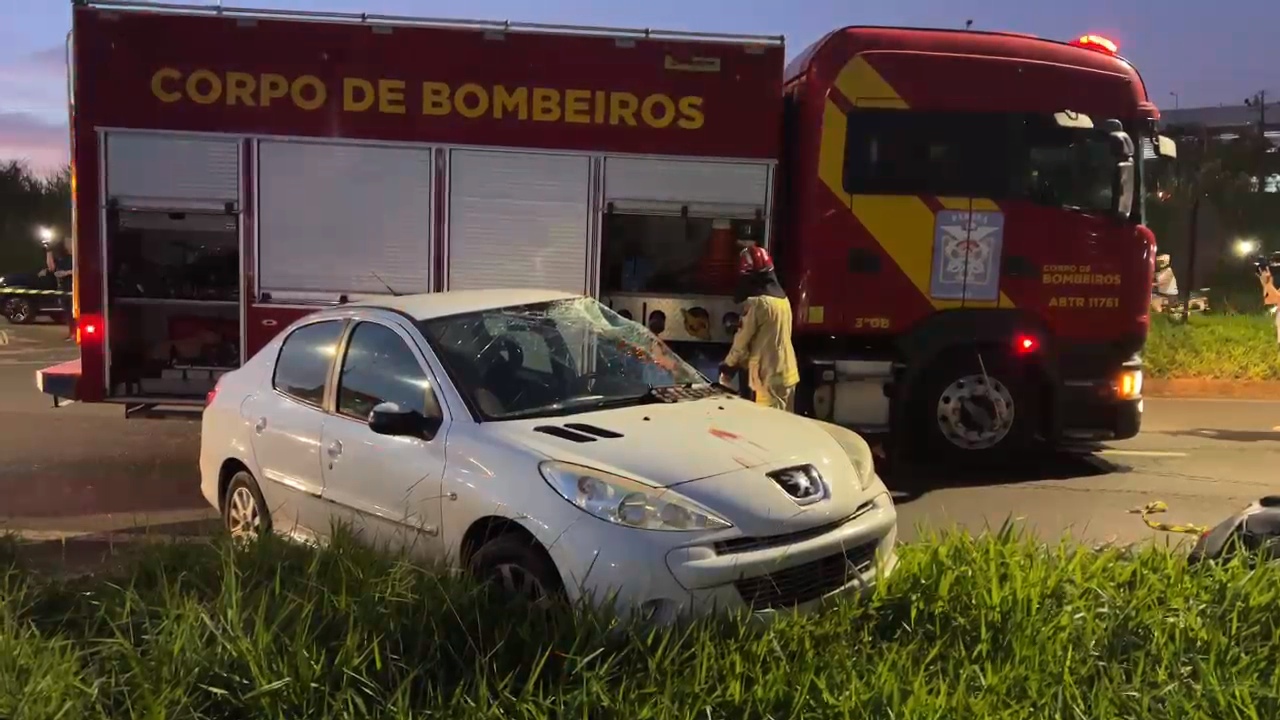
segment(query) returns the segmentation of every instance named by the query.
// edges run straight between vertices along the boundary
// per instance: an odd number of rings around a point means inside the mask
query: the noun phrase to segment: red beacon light
[[[1071,41],[1069,44],[1079,47],[1095,51],[1114,56],[1118,54],[1118,45],[1109,39],[1099,35],[1088,34]]]
[[[1031,335],[1020,335],[1015,338],[1014,346],[1016,351],[1020,354],[1028,354],[1036,352],[1039,347],[1039,342],[1037,338]]]

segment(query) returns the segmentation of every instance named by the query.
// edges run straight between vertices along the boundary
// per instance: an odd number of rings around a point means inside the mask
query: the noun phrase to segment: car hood
[[[488,423],[488,430],[508,442],[524,446],[552,460],[574,463],[630,477],[659,487],[671,487],[691,481],[762,466],[783,466],[791,462],[824,465],[833,461],[848,468],[848,454],[820,424],[809,419],[766,408],[741,399],[722,397],[668,404],[654,404],[611,409],[559,417]]]

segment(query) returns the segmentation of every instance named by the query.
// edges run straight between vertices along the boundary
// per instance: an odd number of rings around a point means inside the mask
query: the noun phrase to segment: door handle
[[[337,458],[341,455],[343,448],[341,441],[335,440],[328,446],[327,451],[330,458]]]
[[[267,425],[267,419],[264,417],[260,417],[257,421],[255,425],[255,433],[261,434],[265,429]]]

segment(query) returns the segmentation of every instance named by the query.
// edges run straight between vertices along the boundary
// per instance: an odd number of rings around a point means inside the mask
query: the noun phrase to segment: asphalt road
[[[1015,518],[1045,540],[1068,534],[1093,542],[1178,541],[1186,537],[1153,532],[1128,510],[1156,499],[1169,504],[1168,521],[1211,524],[1264,494],[1280,492],[1280,403],[1256,401],[1147,399],[1144,432],[1134,440],[1095,447],[1095,452],[1056,453],[1013,475],[936,472],[912,479],[888,478],[898,500],[902,535],[908,540],[930,530],[958,525],[977,532]],[[0,469],[0,528],[36,540],[128,531],[141,526],[154,533],[197,532],[210,514],[197,490],[198,425],[180,420],[125,420],[121,407],[74,405],[57,409],[34,388],[36,369],[76,356],[75,347],[61,341],[63,329],[53,325],[16,327],[0,323]]]

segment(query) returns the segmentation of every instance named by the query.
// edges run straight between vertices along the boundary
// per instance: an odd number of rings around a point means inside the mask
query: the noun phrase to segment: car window
[[[273,380],[274,388],[301,401],[318,406],[322,405],[327,378],[343,328],[343,321],[324,321],[303,326],[292,332],[284,341],[277,359]]]
[[[485,330],[494,338],[505,338],[515,342],[520,348],[523,354],[523,368],[549,374],[553,373],[552,362],[552,351],[546,339],[522,323],[514,323],[505,318],[495,317],[487,317],[484,321]]]
[[[343,360],[338,392],[338,413],[361,420],[366,420],[375,406],[383,402],[392,402],[403,408],[425,414],[430,383],[416,356],[401,336],[385,325],[366,322],[358,325],[353,332]]]

